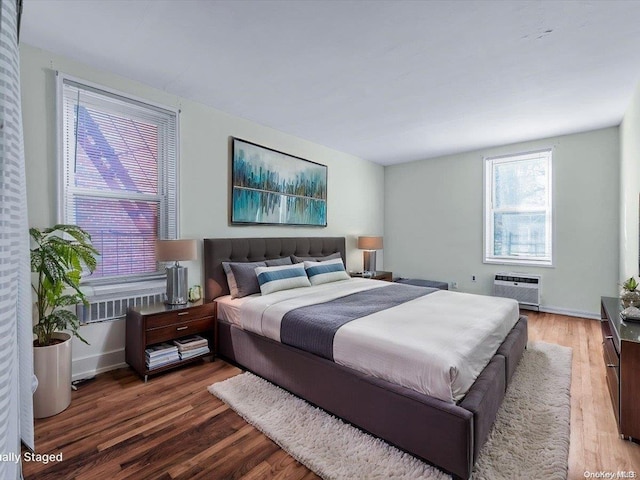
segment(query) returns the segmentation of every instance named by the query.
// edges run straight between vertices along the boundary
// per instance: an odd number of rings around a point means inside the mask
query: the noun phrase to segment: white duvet
[[[352,321],[340,327],[335,336],[333,348],[335,362],[353,369],[449,402],[456,402],[463,398],[479,374],[488,363],[519,318],[518,302],[510,299],[438,290],[438,291],[394,307]],[[284,314],[293,309],[322,302],[371,288],[384,288],[392,284],[387,282],[359,279],[352,279],[317,286],[276,292],[268,295],[249,298],[240,305],[240,327],[280,342],[280,324]]]

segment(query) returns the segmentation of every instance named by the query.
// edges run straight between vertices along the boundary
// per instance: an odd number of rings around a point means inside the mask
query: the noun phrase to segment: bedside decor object
[[[363,255],[363,272],[376,272],[376,250],[383,249],[383,237],[379,236],[359,236],[357,244],[358,249],[364,250]]]
[[[202,297],[202,290],[200,285],[195,285],[190,288],[188,292],[189,302],[194,302],[199,301]]]
[[[66,409],[71,401],[71,335],[61,332],[67,330],[83,342],[89,344],[78,332],[79,322],[75,313],[66,308],[81,303],[88,303],[80,288],[80,282],[83,271],[93,272],[97,264],[96,258],[100,253],[92,246],[90,234],[75,225],[58,224],[46,229],[30,228],[29,232],[32,242],[31,255],[31,271],[36,274],[37,280],[31,284],[35,293],[37,318],[33,331],[37,338],[34,342],[34,372],[38,380],[38,386],[33,396],[34,418],[43,418],[55,415]]]
[[[232,161],[231,224],[275,224],[284,225],[327,226],[327,166],[306,160],[239,139],[233,137],[232,146]]]
[[[631,277],[622,284],[622,290],[620,296],[622,303],[624,307],[640,307],[640,293],[637,289],[639,286],[638,282],[636,281],[634,277]]]
[[[640,320],[640,309],[636,307],[628,307],[623,310],[622,310],[620,314],[623,320],[626,321],[634,321],[639,322]]]
[[[368,271],[364,272],[349,272],[350,277],[355,278],[366,278],[376,280],[382,280],[390,282],[393,281],[393,277],[392,272],[386,271],[377,271],[373,272]]]
[[[187,268],[179,264],[179,261],[197,260],[197,254],[196,241],[192,239],[170,240],[162,240],[158,239],[156,242],[156,257],[159,262],[175,262],[174,264],[166,267],[167,280],[166,297],[167,295],[166,303],[170,305],[183,305],[187,303],[188,299],[188,272]]]

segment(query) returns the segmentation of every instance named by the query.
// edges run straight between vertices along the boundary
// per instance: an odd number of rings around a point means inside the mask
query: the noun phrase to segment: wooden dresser
[[[215,339],[215,302],[205,303],[201,301],[180,306],[171,306],[164,304],[157,304],[144,307],[134,307],[128,309],[126,319],[126,343],[125,354],[126,362],[146,381],[148,375],[158,373],[194,361],[207,355],[214,355]],[[145,349],[150,346],[165,342],[172,343],[175,339],[189,336],[197,334],[208,339],[210,353],[201,355],[185,360],[180,360],[151,370],[147,368],[145,356]]]
[[[603,355],[606,368],[606,379],[613,406],[619,433],[627,439],[640,440],[640,322],[623,321],[620,316],[621,306],[619,298],[609,297],[601,297],[601,324],[603,340]]]

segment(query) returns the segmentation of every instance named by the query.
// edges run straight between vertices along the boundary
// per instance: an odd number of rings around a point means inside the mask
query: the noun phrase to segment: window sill
[[[483,261],[484,264],[505,265],[514,266],[520,266],[550,268],[555,268],[552,262],[544,261],[546,262],[532,260],[518,259],[499,259],[485,258]]]

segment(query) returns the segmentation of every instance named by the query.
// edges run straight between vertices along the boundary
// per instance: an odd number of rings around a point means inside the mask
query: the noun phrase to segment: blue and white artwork
[[[327,167],[319,164],[238,139],[234,138],[232,157],[232,206],[231,221],[235,224],[273,224],[323,226],[327,226]]]

